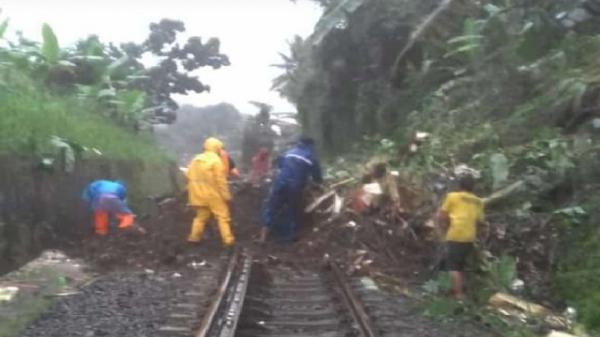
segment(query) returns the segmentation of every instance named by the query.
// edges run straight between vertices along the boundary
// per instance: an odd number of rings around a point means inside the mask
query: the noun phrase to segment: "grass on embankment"
[[[73,97],[61,97],[41,92],[32,88],[13,88],[6,90],[0,90],[0,154],[18,154],[29,155],[39,153],[48,145],[52,136],[57,136],[85,147],[98,149],[105,156],[112,159],[140,159],[146,161],[163,161],[168,159],[168,155],[157,147],[153,138],[150,134],[136,133],[132,130],[117,126],[114,122],[100,114],[101,108],[87,100],[83,100]]]

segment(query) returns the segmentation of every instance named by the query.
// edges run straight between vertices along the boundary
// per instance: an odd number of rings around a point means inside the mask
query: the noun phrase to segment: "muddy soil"
[[[234,199],[232,203],[232,226],[238,246],[249,249],[257,258],[301,268],[303,264],[322,260],[326,257],[338,260],[352,269],[352,263],[362,251],[369,251],[368,259],[374,260],[367,267],[351,271],[355,274],[369,274],[374,270],[399,277],[410,283],[421,282],[433,255],[433,247],[412,239],[388,234],[394,227],[394,223],[384,226],[373,223],[372,218],[346,215],[329,224],[317,215],[303,219],[298,240],[293,243],[284,244],[271,241],[264,245],[259,245],[254,242],[258,234],[260,210],[268,192],[268,186],[254,188],[248,185],[235,185],[233,189]],[[209,222],[202,243],[193,245],[185,241],[194,213],[184,206],[186,200],[180,199],[162,207],[156,215],[148,216],[141,215],[139,222],[148,232],[143,235],[113,229],[106,238],[93,235],[90,223],[89,233],[82,238],[62,241],[58,248],[66,251],[70,256],[83,259],[95,270],[101,272],[136,269],[171,270],[221,254],[223,250],[215,221]],[[352,221],[357,224],[353,228],[346,225]]]
[[[95,236],[90,225],[88,234],[83,237],[75,239],[66,239],[61,241],[58,248],[64,250],[70,256],[83,259],[96,271],[103,273],[118,270],[145,269],[162,270],[170,270],[185,266],[193,262],[198,262],[204,259],[220,256],[226,250],[222,247],[218,230],[215,221],[211,220],[207,226],[203,240],[198,244],[188,244],[186,240],[194,214],[179,200],[167,205],[160,210],[156,216],[148,217],[140,216],[139,224],[146,229],[147,233],[143,235],[133,232],[121,231],[111,228],[109,235],[102,237]],[[266,188],[256,189],[247,186],[235,190],[235,197],[231,209],[233,221],[232,226],[238,244],[242,246],[250,245],[258,230],[258,214]]]
[[[63,241],[63,247],[70,256],[82,258],[96,271],[105,275],[77,294],[60,299],[52,308],[25,331],[22,337],[95,336],[152,336],[162,324],[163,326],[174,302],[180,301],[196,275],[190,265],[194,262],[203,264],[226,266],[222,259],[230,252],[221,245],[216,225],[208,226],[203,241],[197,245],[188,245],[185,240],[193,214],[176,202],[155,216],[139,221],[148,231],[146,235],[114,231],[105,237],[96,237],[91,233],[79,241]],[[407,288],[422,281],[433,256],[432,248],[409,238],[392,240],[386,234],[389,229],[382,225],[374,224],[369,218],[343,217],[329,224],[321,219],[305,219],[297,242],[286,244],[271,242],[260,246],[253,241],[258,233],[259,212],[268,191],[267,187],[257,189],[247,186],[235,191],[232,206],[233,227],[238,246],[246,248],[254,254],[256,260],[262,261],[271,267],[302,271],[321,262],[326,258],[335,259],[354,275],[391,274],[404,281]],[[356,256],[361,250],[370,252],[368,258],[374,260],[360,269],[354,268]],[[428,335],[430,321],[416,322],[413,330]],[[419,314],[415,313],[405,321],[410,321]],[[351,221],[357,222],[356,226],[346,226]],[[174,279],[175,272],[183,276]]]

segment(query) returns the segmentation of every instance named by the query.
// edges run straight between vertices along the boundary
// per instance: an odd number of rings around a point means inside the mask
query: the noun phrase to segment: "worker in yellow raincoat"
[[[193,159],[187,168],[189,206],[196,208],[196,216],[193,221],[190,233],[188,237],[188,242],[196,243],[201,240],[206,223],[212,214],[217,220],[222,240],[223,246],[232,246],[235,240],[230,227],[231,220],[228,203],[231,199],[231,195],[227,184],[226,173],[224,168],[224,164],[220,156],[224,144],[216,138],[208,138],[204,144],[204,152]]]

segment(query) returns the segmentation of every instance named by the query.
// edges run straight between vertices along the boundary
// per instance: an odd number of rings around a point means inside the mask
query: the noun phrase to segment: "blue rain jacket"
[[[294,239],[301,214],[301,204],[302,190],[310,176],[316,183],[322,183],[322,178],[321,167],[312,147],[301,144],[291,149],[277,159],[277,166],[278,172],[272,186],[270,194],[262,211],[261,218],[262,225],[268,228],[282,240],[286,241]]]
[[[280,184],[289,186],[293,190],[301,190],[310,176],[315,182],[320,183],[322,182],[322,176],[320,164],[312,147],[301,144],[289,150],[277,159],[277,165],[278,173],[275,180],[275,184]]]
[[[90,208],[94,208],[98,201],[101,195],[111,195],[116,196],[119,200],[124,201],[126,197],[127,191],[124,185],[120,183],[115,181],[103,180],[98,180],[91,183],[86,187],[82,193],[82,199],[87,203]]]

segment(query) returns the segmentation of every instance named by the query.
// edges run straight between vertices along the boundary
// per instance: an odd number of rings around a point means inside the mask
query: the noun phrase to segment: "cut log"
[[[489,300],[489,304],[499,311],[511,316],[519,317],[521,313],[529,317],[533,317],[541,319],[550,327],[558,329],[563,329],[568,327],[569,323],[565,317],[554,313],[549,309],[541,305],[529,302],[511,295],[504,293],[495,293]]]
[[[508,294],[502,293],[495,293],[489,300],[489,304],[496,308],[509,307],[513,307],[518,309],[524,312],[529,315],[536,317],[542,317],[547,316],[551,311],[547,308],[538,304],[528,302],[524,300]]]
[[[545,337],[577,337],[577,336],[567,333],[553,330]]]

